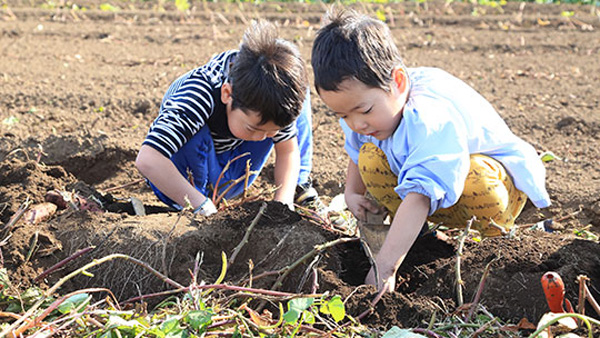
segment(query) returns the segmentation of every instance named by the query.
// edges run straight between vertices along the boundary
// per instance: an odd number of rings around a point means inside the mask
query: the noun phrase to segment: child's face
[[[343,81],[340,85],[338,91],[330,91],[320,90],[319,94],[324,103],[341,118],[342,118],[353,131],[360,134],[372,136],[379,140],[383,140],[391,136],[400,122],[402,110],[406,99],[406,94],[398,89],[398,86],[392,85],[391,91],[387,92],[379,88],[370,87],[358,80],[351,78]]]
[[[261,141],[268,137],[273,137],[278,133],[281,128],[270,121],[261,125],[261,117],[258,112],[250,111],[246,113],[240,109],[228,109],[228,125],[231,132],[236,137],[246,141]]]
[[[221,100],[226,106],[226,110],[229,128],[233,135],[238,138],[247,141],[261,141],[268,137],[274,137],[278,132],[282,128],[270,121],[261,125],[261,116],[259,112],[251,111],[244,112],[240,109],[232,109],[232,86],[228,83],[224,83],[221,89]]]

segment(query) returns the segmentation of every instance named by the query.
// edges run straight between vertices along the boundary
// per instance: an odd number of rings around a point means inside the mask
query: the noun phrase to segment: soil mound
[[[21,192],[9,196],[17,201],[27,194],[36,202],[43,198],[45,191],[67,186],[82,195],[89,196],[94,192],[101,203],[114,212],[63,209],[48,220],[33,225],[21,220],[9,230],[11,235],[2,248],[4,263],[14,280],[19,280],[22,288],[39,282],[50,286],[60,278],[91,261],[116,253],[128,255],[146,264],[184,286],[189,285],[194,275],[198,282],[213,283],[221,273],[223,265],[222,252],[230,258],[248,232],[247,243],[240,248],[233,263],[227,266],[225,283],[271,289],[288,267],[295,267],[277,288],[284,291],[297,292],[332,292],[344,296],[349,314],[356,316],[367,309],[376,292],[373,287],[361,285],[370,266],[358,240],[333,246],[301,260],[318,246],[341,237],[292,212],[280,203],[256,201],[226,209],[210,218],[195,217],[188,212],[154,212],[144,216],[137,216],[122,206],[127,205],[76,180],[59,167],[43,166],[32,161],[4,160],[2,167],[7,172],[0,193]],[[548,310],[540,282],[541,276],[547,271],[557,271],[565,281],[568,299],[577,300],[577,275],[586,275],[592,280],[591,289],[594,297],[600,297],[600,247],[598,243],[562,233],[549,233],[537,230],[521,230],[511,238],[489,238],[479,242],[467,240],[461,260],[461,271],[465,302],[471,301],[479,287],[486,265],[490,263],[490,271],[482,290],[481,302],[491,313],[514,323],[525,317],[534,323]],[[450,313],[456,309],[456,239],[442,241],[431,235],[419,238],[399,270],[396,292],[384,296],[364,323],[383,328],[393,325],[414,327],[429,319],[436,312]],[[121,300],[174,288],[144,268],[128,260],[116,259],[90,269],[94,277],[78,276],[65,285],[61,293],[88,287],[107,287]],[[51,267],[83,250],[85,254],[78,256],[50,274],[42,274]],[[254,228],[247,232],[253,222]]]

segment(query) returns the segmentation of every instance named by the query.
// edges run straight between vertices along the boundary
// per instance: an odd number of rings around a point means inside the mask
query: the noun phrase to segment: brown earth
[[[167,211],[142,182],[125,186],[142,178],[133,165],[135,156],[167,86],[180,74],[202,63],[215,53],[236,47],[250,18],[265,18],[278,22],[282,36],[296,42],[307,60],[324,6],[292,4],[206,3],[192,2],[192,8],[184,14],[168,6],[160,11],[155,1],[112,3],[122,9],[116,12],[98,10],[100,2],[80,1],[76,10],[71,2],[52,7],[50,2],[16,0],[2,8],[0,19],[0,210],[2,264],[9,271],[14,284],[22,288],[38,283],[45,287],[94,258],[100,258],[112,253],[125,253],[147,263],[185,286],[189,284],[197,253],[203,254],[197,278],[213,283],[221,271],[221,251],[230,256],[258,214],[262,202],[244,203],[207,219]],[[593,296],[600,298],[600,244],[573,233],[588,226],[591,235],[600,233],[600,101],[600,22],[598,9],[572,5],[542,5],[510,3],[502,9],[462,3],[406,3],[391,5],[360,5],[359,9],[385,15],[408,66],[439,66],[465,80],[491,101],[515,133],[534,145],[539,152],[551,151],[561,158],[547,163],[549,192],[554,205],[541,211],[528,204],[518,220],[520,228],[513,237],[467,241],[461,267],[467,303],[473,298],[486,264],[495,258],[480,301],[490,312],[514,323],[525,317],[534,323],[548,310],[539,281],[545,271],[558,271],[566,283],[568,298],[577,303],[577,275],[588,275]],[[427,236],[418,240],[400,269],[397,291],[384,297],[364,323],[381,328],[419,326],[435,312],[450,313],[456,309],[455,278],[456,238],[443,242]],[[248,286],[248,276],[283,269],[318,245],[340,237],[275,203],[268,203],[248,241],[227,271],[227,282]],[[310,278],[309,259],[284,279],[281,289],[291,291],[331,291],[348,298],[346,305],[351,316],[360,314],[375,295],[373,287],[360,287],[370,264],[355,241],[325,249],[315,267],[319,278]],[[347,158],[342,149],[343,137],[336,120],[313,92],[315,150],[313,179],[326,202],[342,192]],[[163,290],[165,285],[145,270],[125,261],[115,260],[93,269],[94,278],[75,278],[61,292],[93,285],[108,287],[121,299]],[[60,210],[48,220],[32,226],[22,221],[11,227],[10,220],[24,202],[42,203],[47,190],[76,191],[83,197],[96,196],[103,204],[107,212]],[[47,268],[80,250],[94,246],[93,250],[72,261],[54,273],[34,281]],[[255,195],[273,186],[271,164],[251,192]],[[554,219],[555,233],[529,230],[530,225],[546,219]],[[135,196],[145,204],[148,216],[136,216],[128,199]],[[253,280],[253,287],[272,288],[277,275]]]

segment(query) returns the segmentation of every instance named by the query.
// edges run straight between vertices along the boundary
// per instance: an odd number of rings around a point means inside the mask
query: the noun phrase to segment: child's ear
[[[232,99],[232,87],[230,83],[224,83],[221,88],[221,100],[226,106]]]
[[[406,90],[408,81],[407,80],[407,75],[405,71],[402,67],[397,67],[393,69],[392,75],[394,82],[399,90],[400,93],[404,93]]]

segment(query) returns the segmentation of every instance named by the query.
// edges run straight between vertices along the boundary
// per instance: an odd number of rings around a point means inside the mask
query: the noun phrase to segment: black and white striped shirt
[[[173,82],[163,98],[159,114],[152,124],[143,144],[151,146],[169,158],[175,153],[203,127],[207,124],[211,131],[216,153],[221,153],[238,147],[244,140],[234,137],[229,129],[227,121],[226,107],[220,99],[222,85],[227,82],[230,64],[235,61],[238,50],[230,50],[215,56],[204,65],[186,73]],[[297,134],[295,122],[280,130],[272,139],[275,143],[290,139]]]

